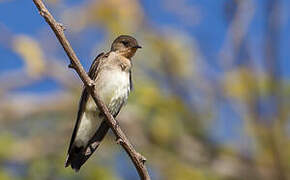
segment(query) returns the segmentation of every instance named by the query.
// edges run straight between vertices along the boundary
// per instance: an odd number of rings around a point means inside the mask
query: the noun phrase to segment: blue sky
[[[226,1],[224,0],[217,1],[205,0],[201,1],[195,0],[188,1],[189,5],[197,6],[200,10],[201,18],[200,23],[190,26],[183,24],[178,17],[162,7],[163,0],[161,1],[149,0],[142,0],[141,3],[143,6],[145,14],[153,25],[157,27],[168,26],[185,32],[192,36],[196,39],[204,57],[207,61],[213,65],[217,64],[219,51],[224,40],[228,26],[224,19],[224,11],[223,6]],[[5,26],[14,34],[26,34],[37,38],[39,27],[46,27],[47,25],[39,15],[32,1],[19,1],[13,0],[11,1],[5,1],[0,4],[0,24]],[[281,30],[280,39],[279,59],[281,62],[284,76],[288,78],[290,75],[290,60],[289,62],[290,53],[289,49],[290,43],[290,13],[287,7],[290,7],[290,2],[286,0],[283,0],[281,8]],[[263,56],[260,48],[263,47],[264,39],[266,17],[265,16],[265,5],[263,0],[256,1],[256,9],[254,18],[251,23],[249,31],[247,35],[251,43],[251,47],[255,48],[257,60],[263,60]],[[19,58],[15,53],[4,47],[0,43],[0,49],[2,64],[0,67],[0,72],[13,68],[18,68],[23,64]],[[64,2],[69,6],[74,6],[84,1],[68,0]],[[85,39],[89,46],[95,39],[88,35]],[[81,54],[86,48],[76,50]],[[94,28],[92,30],[89,34],[94,34]]]

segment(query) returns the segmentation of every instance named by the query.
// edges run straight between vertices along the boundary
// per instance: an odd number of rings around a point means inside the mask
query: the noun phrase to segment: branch
[[[70,64],[69,67],[75,69],[82,81],[89,91],[91,95],[98,107],[105,116],[107,121],[111,128],[117,138],[117,142],[123,147],[133,162],[138,172],[140,179],[145,180],[150,180],[148,172],[144,164],[146,159],[135,150],[124,133],[123,132],[113,116],[109,113],[108,109],[104,103],[100,99],[98,95],[94,89],[95,85],[93,80],[91,80],[84,69],[81,64],[69,43],[64,34],[64,29],[63,25],[57,22],[50,13],[45,6],[41,0],[33,0],[38,9],[41,16],[43,16],[46,21],[50,26],[54,32],[59,41],[63,47],[70,60]]]

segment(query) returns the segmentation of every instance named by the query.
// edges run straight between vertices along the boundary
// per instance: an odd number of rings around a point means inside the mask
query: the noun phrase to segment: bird
[[[88,74],[95,84],[95,89],[99,96],[100,100],[104,102],[111,114],[116,117],[127,100],[130,92],[132,89],[132,57],[136,54],[137,49],[142,48],[134,37],[127,35],[120,35],[112,43],[110,51],[106,53],[100,53],[94,60],[89,70]],[[79,171],[81,167],[89,158],[98,147],[110,128],[109,124],[107,123],[103,114],[98,108],[86,87],[84,87],[81,96],[78,109],[77,118],[71,138],[68,150],[65,167],[71,166],[76,172]]]

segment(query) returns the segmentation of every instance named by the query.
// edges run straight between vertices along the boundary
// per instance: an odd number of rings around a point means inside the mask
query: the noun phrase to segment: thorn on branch
[[[64,32],[66,30],[65,26],[61,23],[57,23],[58,28],[59,26]]]
[[[137,153],[139,161],[143,164],[147,161],[147,159],[139,153]]]
[[[68,66],[68,68],[76,69],[75,68],[75,67],[71,62]]]
[[[119,122],[117,120],[115,125],[114,125],[116,129],[120,128]]]
[[[93,87],[91,88],[95,87],[96,84],[95,81],[91,80],[88,84],[88,86]]]
[[[40,9],[39,14],[44,17],[44,16],[48,13],[43,10],[41,10]]]
[[[117,138],[116,143],[119,144],[123,144],[124,142],[121,138]]]

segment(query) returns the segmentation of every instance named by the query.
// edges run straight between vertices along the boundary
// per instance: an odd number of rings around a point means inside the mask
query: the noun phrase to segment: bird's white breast
[[[121,70],[122,69],[114,69],[110,70],[104,70],[104,71],[100,73],[100,77],[96,82],[98,85],[97,92],[102,100],[106,103],[107,106],[109,106],[112,100],[117,99],[115,98],[123,97],[127,98],[128,94],[130,90],[129,73]]]

